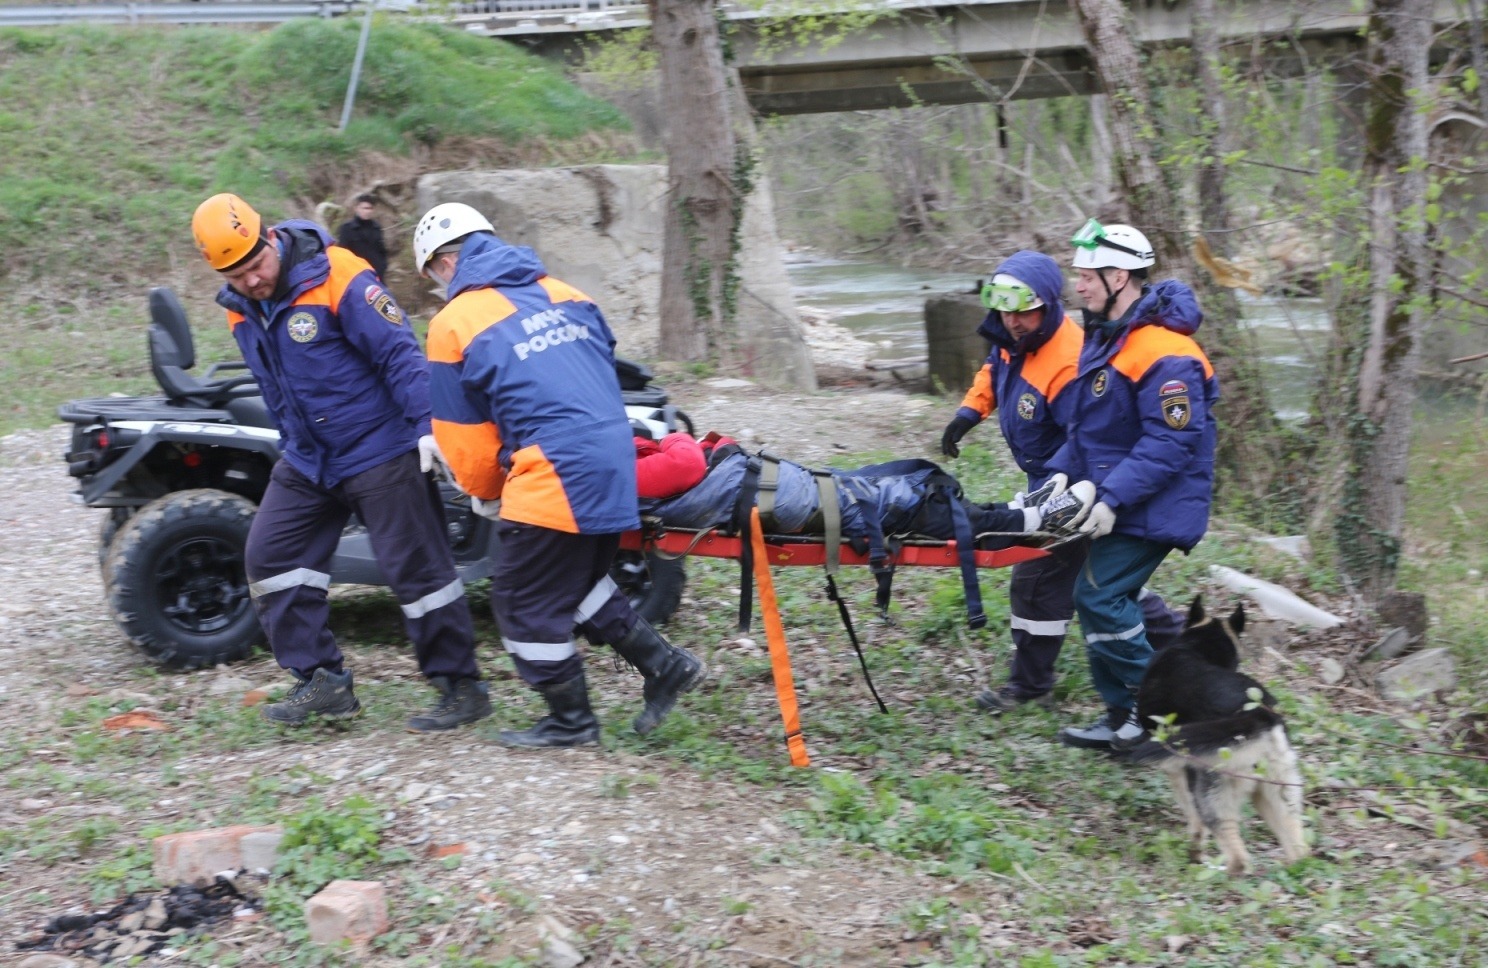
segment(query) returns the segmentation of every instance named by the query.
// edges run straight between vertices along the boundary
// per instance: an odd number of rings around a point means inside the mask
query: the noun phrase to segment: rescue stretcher
[[[772,578],[771,567],[822,566],[827,570],[828,594],[837,604],[847,630],[867,674],[866,663],[858,646],[844,601],[837,595],[834,577],[837,564],[871,566],[868,553],[840,540],[834,550],[824,535],[773,535],[764,533],[757,506],[750,511],[751,526],[747,535],[728,534],[716,528],[699,531],[663,527],[654,520],[643,521],[642,529],[622,535],[622,549],[657,553],[670,558],[690,555],[750,562],[757,589],[791,765],[805,768],[810,762],[801,728],[788,648]],[[963,558],[954,540],[943,541],[908,539],[897,543],[889,559],[893,566],[961,568]],[[1001,568],[1048,555],[1048,550],[1020,545],[994,550],[975,549],[972,554],[977,569]]]

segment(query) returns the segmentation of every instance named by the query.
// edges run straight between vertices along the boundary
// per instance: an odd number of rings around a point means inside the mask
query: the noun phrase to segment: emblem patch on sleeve
[[[1187,396],[1175,396],[1162,401],[1163,415],[1166,423],[1174,429],[1180,430],[1188,425],[1191,414],[1190,402]]]
[[[1184,382],[1177,380],[1170,380],[1161,385],[1159,392],[1159,396],[1168,396],[1178,394],[1186,393],[1188,388]]]
[[[1017,402],[1016,411],[1019,417],[1025,420],[1030,420],[1034,419],[1037,409],[1037,401],[1035,397],[1032,393],[1024,393],[1019,398]]]
[[[395,325],[400,325],[403,321],[403,314],[391,295],[376,285],[366,288],[365,297],[370,306],[385,319]]]
[[[286,324],[287,332],[293,340],[299,343],[306,343],[314,339],[318,331],[318,325],[314,316],[308,312],[301,311],[291,315]]]

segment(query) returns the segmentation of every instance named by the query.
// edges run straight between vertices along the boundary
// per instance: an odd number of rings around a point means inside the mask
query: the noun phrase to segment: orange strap
[[[765,545],[758,507],[751,507],[751,543],[753,550],[754,576],[759,592],[759,600],[767,637],[774,681],[783,720],[791,764],[797,767],[809,766],[809,759],[800,725],[798,708],[786,639],[778,610],[778,604]]]

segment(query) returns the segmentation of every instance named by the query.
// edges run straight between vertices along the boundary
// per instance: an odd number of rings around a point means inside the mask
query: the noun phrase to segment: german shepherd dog
[[[1308,855],[1301,822],[1302,792],[1299,768],[1273,697],[1258,681],[1239,671],[1238,638],[1246,623],[1242,605],[1225,621],[1206,616],[1200,598],[1194,599],[1183,632],[1176,642],[1155,655],[1139,688],[1137,708],[1141,723],[1156,733],[1123,756],[1130,763],[1154,763],[1166,772],[1189,829],[1191,859],[1199,859],[1206,833],[1213,833],[1230,876],[1248,874],[1252,865],[1239,831],[1243,802],[1248,798],[1276,837],[1289,864]]]

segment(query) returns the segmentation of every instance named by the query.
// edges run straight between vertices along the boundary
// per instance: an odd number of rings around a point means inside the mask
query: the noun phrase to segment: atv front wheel
[[[670,619],[680,604],[686,579],[684,562],[682,558],[666,558],[656,554],[644,554],[638,551],[619,551],[609,573],[629,599],[635,611],[652,624],[663,624]]]
[[[125,507],[116,507],[108,510],[107,515],[103,518],[100,529],[100,545],[98,554],[100,567],[105,573],[106,581],[106,566],[114,538],[132,516],[134,509]]]
[[[140,509],[115,535],[104,568],[106,593],[115,620],[123,632],[152,659],[171,668],[194,669],[244,659],[263,638],[250,598],[244,562],[248,532],[256,507],[244,497],[211,488],[174,492]]]

